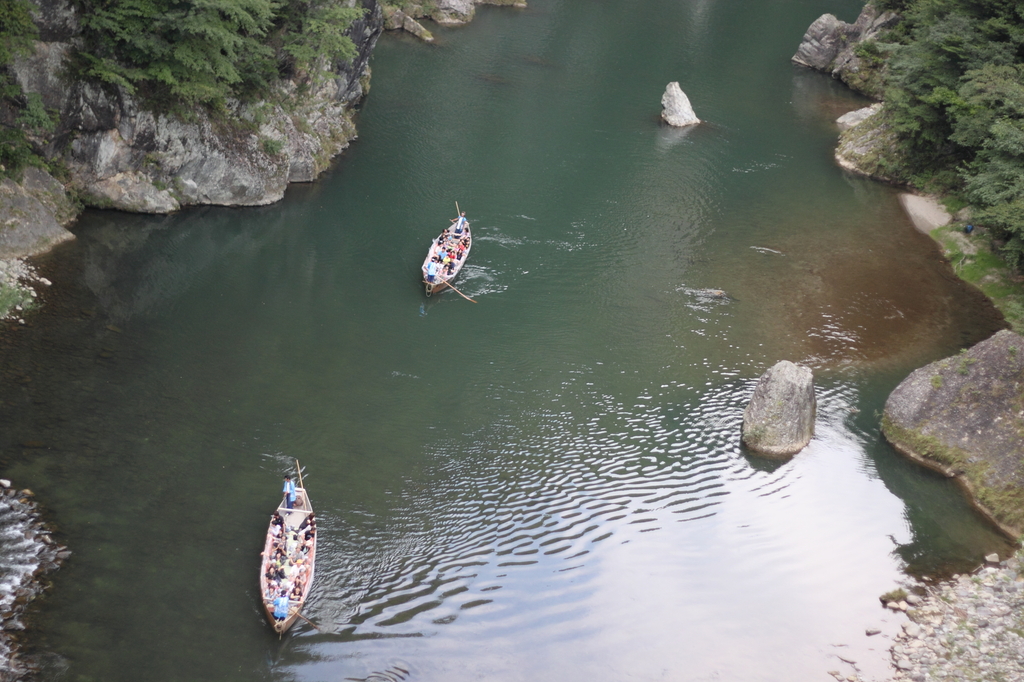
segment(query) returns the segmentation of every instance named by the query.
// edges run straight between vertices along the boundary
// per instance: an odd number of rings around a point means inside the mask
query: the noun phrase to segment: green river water
[[[435,30],[436,46],[389,34],[376,47],[372,91],[358,118],[360,138],[316,184],[293,187],[281,203],[258,209],[195,208],[167,218],[89,211],[74,228],[78,237],[40,262],[54,284],[27,326],[4,331],[0,474],[34,491],[74,553],[28,621],[27,649],[44,661],[46,679],[88,682],[279,680],[824,680],[829,669],[884,678],[889,640],[900,624],[877,600],[908,572],[926,576],[964,569],[1006,543],[974,514],[952,484],[903,460],[880,436],[878,415],[890,390],[913,369],[990,335],[1001,323],[989,303],[958,282],[932,242],[909,225],[891,188],[843,174],[832,161],[836,117],[865,103],[832,79],[788,63],[809,23],[826,10],[853,22],[857,0],[709,0],[625,2],[531,0],[529,10],[482,7],[471,26]],[[293,458],[299,458],[320,524],[317,582],[305,613],[320,629],[301,623],[280,641],[261,614],[256,580],[263,532]],[[791,461],[777,464],[746,453],[738,443],[742,411],[758,376],[780,358],[814,367],[820,412],[815,441]],[[455,200],[468,213],[476,241],[458,285],[476,304],[449,292],[426,299],[418,271],[430,239],[455,215]],[[683,131],[659,126],[660,98],[669,81],[679,81],[705,124]]]

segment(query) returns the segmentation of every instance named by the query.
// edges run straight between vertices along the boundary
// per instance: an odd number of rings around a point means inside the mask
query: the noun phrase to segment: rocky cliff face
[[[0,182],[0,259],[18,258],[46,251],[59,243],[74,238],[64,227],[76,216],[77,210],[60,183],[40,169],[30,167],[25,170],[21,184],[6,178]]]
[[[868,3],[854,24],[846,23],[829,14],[822,15],[809,27],[792,61],[798,64],[829,73],[834,77],[841,80],[853,89],[877,99],[882,98],[883,82],[880,66],[858,55],[857,45],[876,39],[886,30],[896,25],[901,18],[891,12],[880,12]]]
[[[1024,529],[1024,337],[1006,329],[958,355],[938,361],[915,371],[896,388],[886,402],[883,417],[883,432],[896,449],[914,459],[959,480],[971,491],[982,509],[1006,531],[1017,538]]]
[[[474,18],[477,5],[496,5],[523,8],[527,6],[526,0],[422,0],[418,2],[403,2],[401,9],[388,6],[384,11],[392,18],[387,27],[390,30],[405,30],[431,43],[434,39],[426,29],[415,20],[420,19],[430,19],[442,25],[454,26],[468,23]]]
[[[281,82],[279,103],[231,104],[227,113],[215,121],[203,111],[188,120],[143,109],[138,101],[127,93],[82,82],[64,82],[63,62],[73,48],[78,30],[76,16],[66,0],[34,0],[41,39],[32,56],[18,61],[12,71],[25,92],[40,94],[46,107],[60,112],[60,124],[48,146],[49,155],[62,158],[70,169],[70,184],[88,204],[136,212],[167,213],[188,205],[211,204],[233,206],[263,205],[280,200],[289,182],[307,182],[316,178],[355,135],[351,110],[365,93],[369,74],[368,60],[384,25],[381,9],[376,0],[360,0],[366,15],[348,31],[359,52],[352,63],[333,68],[323,64],[325,77],[306,92],[293,82]]]

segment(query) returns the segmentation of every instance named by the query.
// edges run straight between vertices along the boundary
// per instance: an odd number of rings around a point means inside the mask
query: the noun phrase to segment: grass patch
[[[1001,257],[987,232],[977,231],[970,235],[963,233],[963,223],[954,223],[933,230],[930,235],[940,243],[956,274],[962,279],[978,287],[1002,313],[1015,332],[1024,334],[1024,276],[1017,272]]]
[[[22,312],[30,310],[34,302],[33,298],[28,290],[20,287],[0,285],[0,319],[6,318],[18,305],[22,306]]]
[[[264,151],[270,156],[276,156],[281,153],[284,147],[284,141],[270,138],[263,138],[262,143]]]
[[[884,604],[891,602],[897,602],[903,601],[907,598],[908,594],[902,587],[883,594],[879,597],[881,602]]]

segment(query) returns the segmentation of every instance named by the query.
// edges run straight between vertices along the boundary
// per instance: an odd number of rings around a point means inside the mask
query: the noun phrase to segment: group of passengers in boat
[[[445,280],[454,273],[457,265],[464,257],[470,243],[468,232],[469,224],[465,217],[465,211],[458,218],[453,220],[453,226],[445,229],[437,239],[431,249],[431,257],[426,266],[425,276],[428,283],[433,283],[439,273]]]
[[[289,614],[289,601],[301,601],[309,575],[309,554],[312,549],[316,532],[315,516],[311,512],[297,529],[288,528],[279,512],[275,511],[271,522],[270,531],[272,538],[265,576],[267,583],[265,598],[274,604],[274,618],[279,621],[285,620]]]

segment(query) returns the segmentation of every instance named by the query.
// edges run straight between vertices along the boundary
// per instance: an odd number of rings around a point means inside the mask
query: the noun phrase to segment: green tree
[[[263,83],[246,83],[246,77],[267,72],[271,69],[261,62],[273,63],[273,51],[262,42],[272,24],[277,6],[274,0],[78,0],[87,47],[80,54],[84,75],[120,86],[132,93],[141,88],[144,94],[156,98],[167,95],[187,106],[198,103],[215,104],[232,94],[239,94],[246,85],[259,87]]]
[[[189,107],[198,104],[217,106],[227,97],[250,98],[266,94],[274,80],[283,74],[306,72],[315,59],[322,56],[334,62],[350,59],[356,53],[352,42],[345,34],[352,22],[363,14],[362,8],[349,8],[343,0],[78,0],[86,44],[78,56],[80,74],[139,93],[148,100]]]
[[[17,57],[31,54],[33,42],[39,35],[31,17],[31,6],[27,0],[3,0],[0,4],[0,166],[0,176],[19,177],[24,166],[42,161],[34,152],[26,135],[26,128],[32,129],[45,128],[49,120],[38,97],[26,97],[7,68]]]
[[[283,51],[290,59],[288,66],[293,73],[308,71],[318,57],[324,58],[329,65],[349,61],[356,55],[355,45],[345,33],[352,23],[364,15],[362,7],[348,8],[339,0],[291,0],[282,11],[282,26],[284,30]]]

